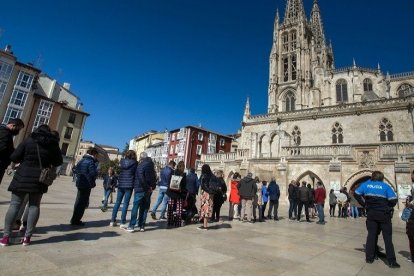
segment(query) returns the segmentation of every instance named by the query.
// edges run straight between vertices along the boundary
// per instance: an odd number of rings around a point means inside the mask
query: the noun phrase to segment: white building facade
[[[251,115],[249,99],[246,104],[238,150],[232,154],[203,155],[203,162],[224,170],[229,177],[236,171],[244,173],[250,171],[264,180],[269,180],[274,175],[284,191],[291,180],[306,181],[315,185],[317,180],[323,182],[327,189],[338,189],[345,186],[349,189],[354,189],[360,183],[368,178],[374,170],[380,170],[384,172],[387,182],[403,197],[406,186],[411,183],[410,174],[414,166],[414,72],[391,75],[382,73],[381,68],[361,68],[354,62],[352,66],[345,68],[335,68],[332,46],[327,44],[324,33],[318,1],[314,1],[310,19],[306,17],[302,0],[288,0],[283,21],[276,15],[274,27],[274,37],[270,55],[268,99],[268,113],[261,115]]]

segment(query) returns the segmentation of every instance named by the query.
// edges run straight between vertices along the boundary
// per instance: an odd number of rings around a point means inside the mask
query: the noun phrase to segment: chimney
[[[65,82],[64,81],[63,86],[65,89],[70,90],[70,85],[71,87],[70,83]]]

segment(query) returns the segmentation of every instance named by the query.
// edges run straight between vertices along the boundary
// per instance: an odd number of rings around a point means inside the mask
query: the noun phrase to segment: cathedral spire
[[[323,25],[319,7],[318,0],[314,0],[312,9],[311,14],[311,27],[314,34],[315,39],[316,43],[319,47],[321,47],[325,46],[325,37]]]
[[[244,114],[243,118],[243,122],[246,122],[247,120],[250,116],[251,115],[250,110],[250,102],[249,97],[247,97],[247,101],[246,102]]]
[[[304,7],[303,2],[303,0],[287,0],[286,8],[285,13],[284,19],[284,23],[293,23],[302,21],[306,19]]]
[[[279,26],[280,17],[279,16],[279,11],[277,8],[276,15],[274,24],[274,28],[273,41],[276,42],[277,40],[277,38]]]

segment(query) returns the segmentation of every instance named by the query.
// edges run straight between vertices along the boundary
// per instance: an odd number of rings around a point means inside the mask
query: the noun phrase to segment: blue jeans
[[[145,224],[146,222],[147,216],[150,206],[151,200],[150,202],[152,193],[146,193],[143,201],[139,209],[138,222],[138,227],[141,228],[145,228]]]
[[[123,205],[121,217],[121,224],[125,224],[126,222],[126,216],[130,200],[132,193],[132,189],[118,188],[117,197],[116,202],[113,208],[112,216],[111,221],[114,222],[116,221],[116,217],[121,203],[123,200]]]
[[[320,223],[324,223],[324,205],[322,204],[315,204],[318,212],[319,221]]]
[[[131,212],[131,217],[129,225],[129,228],[134,228],[137,223],[138,209],[140,208],[144,209],[143,206],[145,202],[145,197],[146,193],[144,192],[136,192],[134,193],[134,197],[133,206]],[[144,215],[143,213],[141,219],[143,219]]]
[[[351,205],[351,216],[354,218],[358,218],[359,216],[359,212],[357,206]]]
[[[288,212],[289,218],[293,218],[292,217],[293,214],[296,219],[297,215],[297,203],[295,199],[289,199],[289,210]]]
[[[109,190],[105,190],[104,195],[104,200],[103,207],[106,208],[108,204],[108,200],[111,193],[112,193],[112,189],[107,189]]]
[[[165,217],[165,214],[167,207],[169,197],[166,195],[167,190],[161,189],[160,188],[156,203],[155,204],[151,212],[155,214],[160,204],[163,203],[162,207],[161,208],[161,213],[160,218]]]

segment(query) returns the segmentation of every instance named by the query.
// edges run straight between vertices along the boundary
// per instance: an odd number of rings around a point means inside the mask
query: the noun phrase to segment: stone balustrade
[[[390,79],[397,79],[409,77],[413,77],[414,75],[414,71],[410,71],[412,72],[407,72],[395,74],[390,75]]]
[[[248,158],[248,154],[249,150],[245,149],[246,150],[238,150],[235,152],[224,153],[208,154],[203,154],[201,157],[201,161],[204,162],[219,162],[223,161],[223,162],[227,161],[244,160]]]

